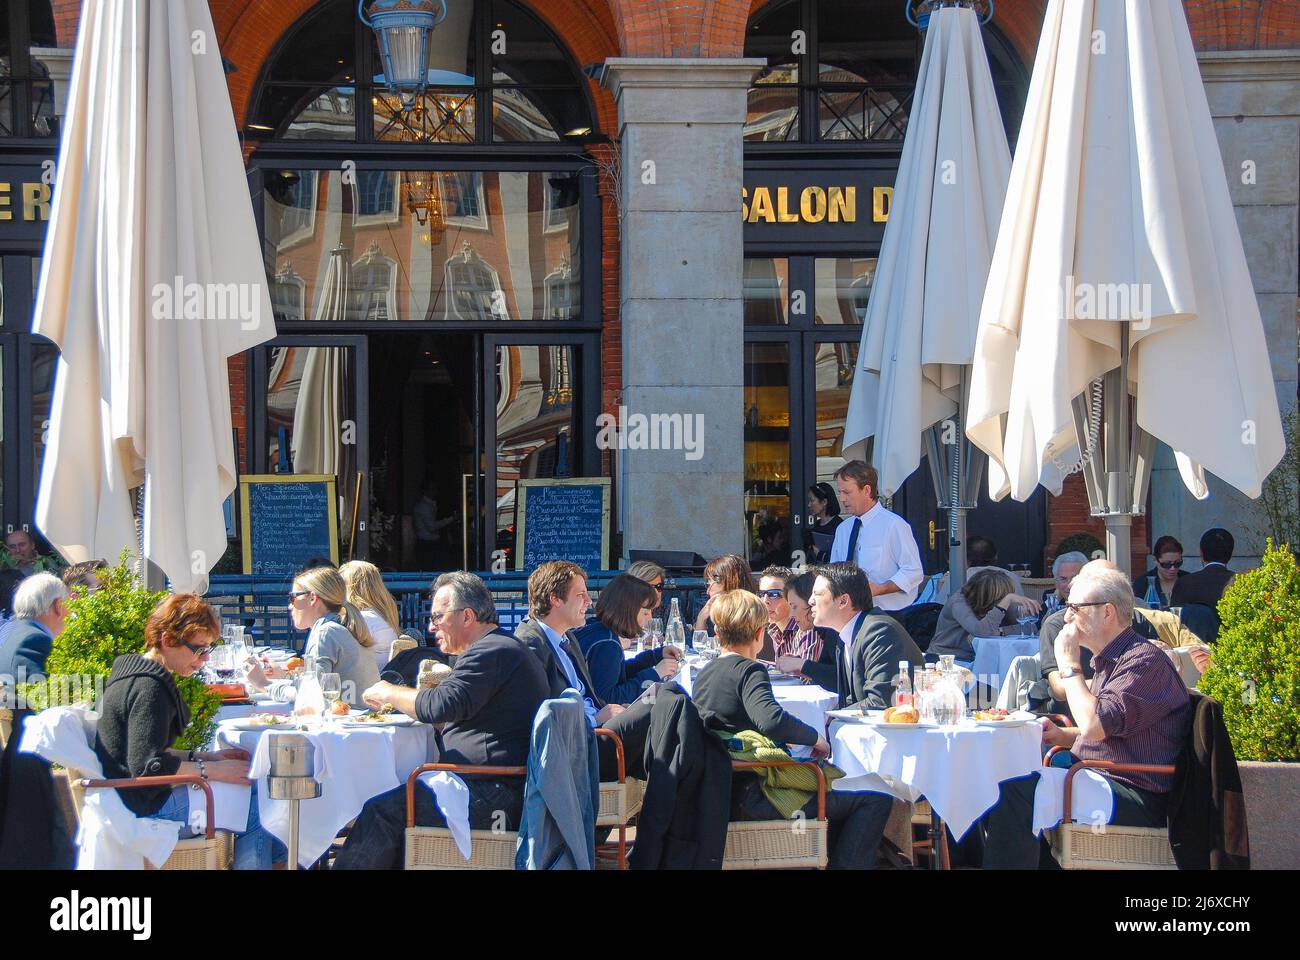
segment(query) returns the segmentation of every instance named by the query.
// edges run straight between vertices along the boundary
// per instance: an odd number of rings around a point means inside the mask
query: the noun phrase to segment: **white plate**
[[[414,719],[403,714],[398,714],[379,720],[367,721],[355,717],[337,718],[336,723],[340,726],[350,728],[375,728],[409,726],[418,722]]]
[[[801,678],[780,674],[769,674],[770,682],[774,685],[798,685],[802,683]]]
[[[249,718],[240,718],[238,719],[222,721],[221,726],[230,729],[241,731],[252,731],[275,730],[298,731],[302,729],[301,723],[291,720],[281,724],[269,724],[255,721]]]
[[[978,726],[987,727],[1015,727],[1038,723],[1036,719],[1011,718],[1000,720],[979,720],[977,719],[970,721]]]
[[[891,722],[886,722],[882,720],[871,718],[866,718],[862,722],[870,726],[891,729],[896,729],[937,728],[939,724],[924,722],[911,723]]]
[[[826,711],[827,716],[841,721],[863,723],[877,721],[884,711],[869,711],[865,714],[855,709],[836,709]]]

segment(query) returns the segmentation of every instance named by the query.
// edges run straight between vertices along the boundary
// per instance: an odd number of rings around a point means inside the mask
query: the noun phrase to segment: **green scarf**
[[[826,761],[806,761],[794,766],[768,768],[751,772],[763,778],[762,792],[784,819],[791,819],[817,794],[817,776],[811,768],[814,762],[822,768],[829,791],[831,783],[845,776],[843,771]],[[732,760],[744,762],[772,762],[793,759],[787,749],[754,730],[746,730],[733,735],[718,734],[726,743]]]

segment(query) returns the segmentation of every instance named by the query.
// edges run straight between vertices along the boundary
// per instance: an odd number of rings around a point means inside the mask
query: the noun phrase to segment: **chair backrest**
[[[943,608],[939,603],[918,603],[898,611],[890,611],[890,615],[901,623],[921,651],[925,652],[934,636],[940,614]]]
[[[409,636],[410,635],[403,634],[393,641],[389,654],[390,660],[399,654],[417,647],[419,643],[416,639]]]

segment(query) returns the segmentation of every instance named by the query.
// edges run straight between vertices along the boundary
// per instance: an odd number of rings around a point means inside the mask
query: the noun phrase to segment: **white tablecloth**
[[[834,721],[831,730],[832,762],[847,774],[832,785],[835,790],[884,792],[912,802],[924,796],[958,839],[997,802],[1000,782],[1036,773],[1041,767],[1041,727],[1036,723],[999,728],[964,725],[938,727],[882,728],[860,723]]]
[[[317,778],[322,784],[322,795],[300,803],[299,864],[307,867],[324,854],[340,830],[356,817],[367,800],[403,784],[412,770],[429,760],[432,741],[432,728],[422,723],[407,727],[369,728],[346,728],[323,725],[302,732],[316,746]],[[216,748],[241,747],[253,755],[252,771],[265,770],[269,764],[269,741],[265,731],[239,731],[224,723],[217,728]],[[289,802],[269,799],[265,775],[257,777],[260,821],[272,835],[288,845]]]
[[[975,657],[971,667],[977,681],[984,684],[996,692],[1000,690],[1014,658],[1021,656],[1031,656],[1039,651],[1040,643],[1038,636],[1000,636],[996,637],[973,637],[972,642],[975,652]]]

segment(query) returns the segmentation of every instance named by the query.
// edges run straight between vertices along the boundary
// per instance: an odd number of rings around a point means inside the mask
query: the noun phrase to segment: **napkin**
[[[269,775],[271,738],[280,735],[272,730],[259,737],[248,774],[250,780],[257,781]],[[319,782],[325,781],[329,775],[326,752],[314,733],[307,731],[287,731],[305,736],[312,745],[314,752],[314,778]]]
[[[431,790],[447,824],[459,852],[467,862],[471,856],[471,839],[469,819],[469,794],[468,787],[460,776],[446,771],[431,771],[420,776],[418,780]]]
[[[208,781],[213,794],[215,823],[214,829],[235,833],[246,832],[252,787],[248,786]],[[188,789],[189,809],[189,824],[196,835],[202,834],[206,827],[206,804],[202,789]]]
[[[1110,822],[1113,816],[1113,793],[1109,781],[1096,770],[1086,768],[1077,773],[1073,781],[1072,816],[1075,823],[1100,825]],[[1036,835],[1059,824],[1063,818],[1064,784],[1068,772],[1066,768],[1048,767],[1039,771],[1039,780],[1035,791],[1032,832]]]

